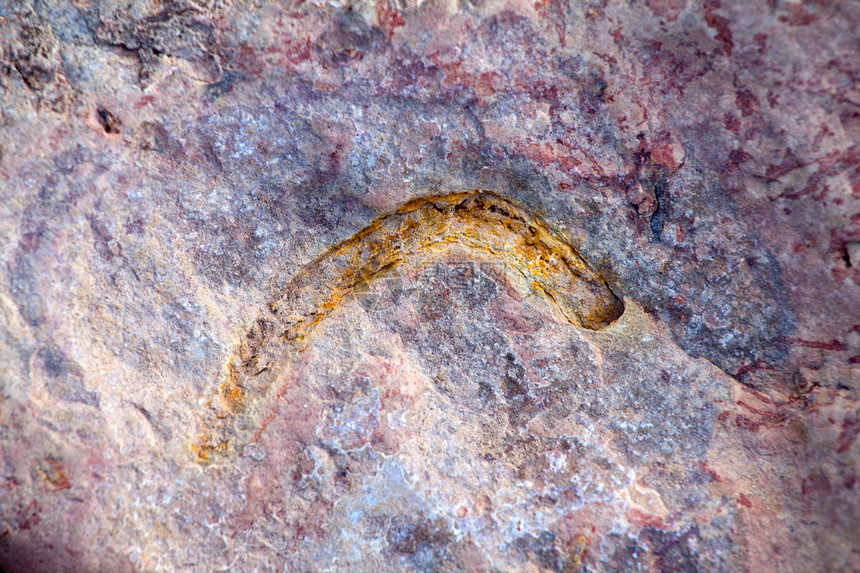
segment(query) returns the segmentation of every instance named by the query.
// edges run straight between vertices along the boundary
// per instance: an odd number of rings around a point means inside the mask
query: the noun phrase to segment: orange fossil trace
[[[570,244],[522,207],[492,193],[476,191],[415,199],[393,212],[377,219],[357,234],[336,245],[301,270],[255,322],[228,362],[224,379],[204,421],[205,444],[199,440],[192,447],[200,462],[210,462],[222,455],[229,455],[255,438],[266,411],[278,390],[277,379],[301,350],[314,327],[355,291],[386,277],[399,267],[417,268],[454,251],[498,263],[515,286],[543,295],[561,318],[578,327],[597,330],[610,324],[623,314],[624,304],[603,278],[588,265]]]

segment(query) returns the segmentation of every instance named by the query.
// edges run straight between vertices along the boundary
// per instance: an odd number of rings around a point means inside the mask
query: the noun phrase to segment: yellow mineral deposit
[[[522,294],[537,293],[546,298],[559,319],[582,328],[599,331],[622,315],[625,306],[603,278],[589,266],[570,244],[524,208],[493,193],[476,191],[415,199],[392,213],[379,218],[357,234],[335,246],[301,270],[255,322],[226,365],[226,373],[217,395],[211,401],[200,436],[192,448],[200,462],[209,462],[231,454],[254,439],[278,389],[277,379],[306,344],[306,338],[343,300],[372,283],[387,278],[395,270],[417,269],[452,254],[495,263]]]

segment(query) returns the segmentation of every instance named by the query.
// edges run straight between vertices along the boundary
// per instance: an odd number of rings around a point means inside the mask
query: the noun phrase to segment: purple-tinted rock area
[[[813,2],[477,0],[0,0],[0,568],[5,571],[287,571],[860,572],[860,2]],[[539,266],[510,270],[506,245],[443,239],[447,250],[397,268],[337,259],[317,275],[344,294],[304,316],[315,327],[257,373],[245,351],[255,333],[286,340],[261,319],[337,246],[368,235],[381,218],[421,198],[486,191],[522,208],[581,256],[619,299],[619,314],[595,327],[559,312],[542,271],[563,261],[550,252]],[[242,362],[269,385],[251,402],[248,381],[233,382],[230,368]],[[212,440],[218,420],[234,420],[235,437]],[[529,223],[508,227],[531,246]],[[343,286],[344,267],[362,280]]]

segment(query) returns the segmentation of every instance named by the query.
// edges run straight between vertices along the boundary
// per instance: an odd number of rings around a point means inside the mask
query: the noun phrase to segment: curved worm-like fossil
[[[477,259],[498,262],[513,284],[525,291],[541,293],[561,318],[579,327],[597,331],[613,322],[624,312],[623,302],[568,243],[525,209],[495,194],[477,191],[416,199],[390,214],[378,218],[362,231],[333,247],[303,269],[291,280],[283,293],[258,318],[227,364],[225,377],[205,416],[202,430],[192,448],[199,462],[209,462],[236,452],[258,435],[264,415],[278,391],[277,378],[304,347],[309,333],[346,298],[399,267],[417,268],[452,251],[465,251]]]

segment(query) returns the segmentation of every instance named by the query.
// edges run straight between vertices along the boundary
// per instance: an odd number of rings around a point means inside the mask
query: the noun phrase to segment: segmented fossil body
[[[375,281],[388,277],[396,269],[419,267],[456,249],[477,259],[498,262],[508,278],[518,289],[543,295],[561,318],[581,328],[599,330],[616,320],[623,313],[623,301],[613,293],[607,282],[582,259],[572,246],[525,209],[497,195],[484,191],[422,198],[410,202],[393,213],[380,217],[359,233],[333,247],[298,273],[274,302],[258,318],[227,364],[225,378],[205,415],[204,426],[193,448],[199,461],[207,462],[229,455],[254,439],[279,389],[278,378],[304,346],[311,331],[346,298]]]

